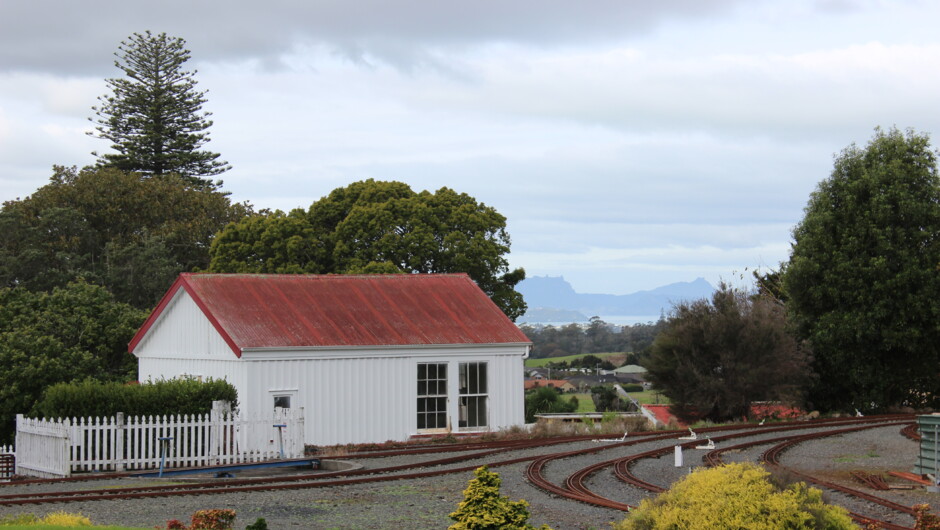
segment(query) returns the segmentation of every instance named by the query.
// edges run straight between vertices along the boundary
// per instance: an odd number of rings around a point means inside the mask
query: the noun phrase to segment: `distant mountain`
[[[674,303],[710,297],[715,289],[703,277],[690,282],[678,282],[651,290],[622,295],[577,293],[563,277],[544,277],[528,278],[518,284],[517,289],[523,295],[530,310],[520,321],[540,322],[567,321],[580,321],[578,320],[543,320],[536,316],[561,316],[561,312],[577,312],[583,316],[624,315],[654,315],[669,311]]]

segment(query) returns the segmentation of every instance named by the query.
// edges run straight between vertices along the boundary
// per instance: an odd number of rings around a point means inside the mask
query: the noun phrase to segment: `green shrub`
[[[268,530],[268,527],[265,518],[259,518],[253,523],[248,525],[245,530]]]
[[[629,393],[638,392],[642,392],[644,389],[642,384],[625,384],[621,386],[625,392]]]
[[[614,411],[622,411],[626,410],[630,407],[627,402],[620,398],[612,386],[599,385],[591,388],[591,395],[594,402],[596,410],[601,412]]]
[[[535,414],[548,413],[565,413],[577,411],[578,406],[578,402],[575,398],[569,399],[562,398],[559,391],[552,387],[539,387],[525,396],[525,422],[530,423],[535,422]]]
[[[259,518],[253,523],[248,525],[245,530],[268,530],[268,527],[265,518]]]
[[[237,404],[237,391],[228,381],[208,379],[205,383],[192,378],[173,379],[144,384],[103,383],[89,380],[77,383],[60,383],[46,389],[41,400],[30,411],[30,416],[48,418],[96,417],[112,416],[121,411],[128,416],[138,416],[188,414],[202,414],[210,412],[214,400],[231,401],[234,408]]]
[[[614,526],[615,530],[646,530],[674,528],[746,528],[750,530],[805,529],[820,529],[835,530],[856,528],[844,508],[823,504],[821,491],[798,482],[782,490],[771,483],[768,472],[756,465],[747,463],[735,463],[693,473],[654,499],[647,499],[623,521]]]
[[[487,466],[482,466],[474,471],[475,478],[470,480],[468,487],[464,492],[465,500],[460,503],[457,510],[448,516],[457,523],[449,527],[449,530],[469,530],[502,529],[512,530],[536,528],[527,523],[529,515],[527,502],[523,500],[513,502],[506,497],[499,494],[501,482],[498,473],[488,471]],[[541,529],[550,530],[547,526],[543,525]]]

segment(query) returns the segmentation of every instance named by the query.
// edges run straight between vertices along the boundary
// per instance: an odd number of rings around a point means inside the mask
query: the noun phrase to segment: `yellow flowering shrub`
[[[64,512],[56,512],[46,515],[42,520],[43,524],[54,526],[71,527],[92,526],[91,520],[87,517],[83,515]]]
[[[622,521],[613,527],[617,530],[738,529],[757,530],[800,529],[819,529],[836,530],[857,528],[843,508],[825,504],[820,490],[798,483],[781,490],[770,482],[768,472],[757,465],[737,463],[695,472],[673,485],[671,489],[652,499],[645,500]]]
[[[29,513],[12,516],[8,516],[0,519],[0,527],[5,526],[40,526],[38,525],[61,527],[77,527],[92,526],[91,520],[87,517],[83,515],[64,512],[54,512],[40,518],[33,514]]]

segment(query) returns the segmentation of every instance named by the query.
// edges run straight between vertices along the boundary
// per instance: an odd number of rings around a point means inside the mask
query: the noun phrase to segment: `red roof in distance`
[[[243,349],[363,346],[384,346],[525,343],[531,342],[517,327],[466,274],[320,275],[213,274],[182,273],[129,344],[129,351],[133,351],[181,287],[188,293],[239,357]]]

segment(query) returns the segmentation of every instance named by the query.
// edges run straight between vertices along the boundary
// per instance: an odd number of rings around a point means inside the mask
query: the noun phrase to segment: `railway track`
[[[543,469],[552,459],[571,456],[562,454],[543,457],[529,465],[526,475],[530,482],[548,492],[571,499],[596,505],[626,511],[633,507],[628,504],[602,496],[590,490],[586,485],[588,478],[606,468],[614,468],[614,474],[619,480],[654,493],[662,492],[666,488],[641,479],[630,472],[630,466],[640,460],[647,458],[659,458],[674,451],[674,444],[623,457],[595,463],[572,474],[566,480],[564,486],[554,484],[544,478]],[[853,426],[829,429],[822,432],[798,435],[790,434],[774,438],[755,440],[711,451],[702,459],[707,465],[721,465],[720,455],[724,452],[759,445],[776,444],[769,453],[768,465],[780,466],[777,458],[783,450],[803,441],[881,427],[893,424],[910,424],[910,417],[883,417],[847,420],[839,422],[828,422],[829,426],[844,424]],[[910,507],[848,487],[815,478],[805,474],[798,474],[801,478],[823,487],[856,497],[906,515],[913,516],[913,511]],[[826,424],[815,423],[811,424],[775,426],[762,429],[759,433],[790,432],[801,429],[817,428]],[[888,529],[903,529],[908,527],[854,513],[849,514],[860,524],[877,523]],[[744,437],[753,436],[758,433],[745,431],[710,437],[713,442],[722,442]],[[701,444],[702,440],[691,440],[678,445],[685,449]],[[674,435],[669,440],[676,440]]]
[[[524,476],[531,485],[553,495],[613,510],[628,511],[633,507],[609,492],[594,492],[587,486],[592,476],[609,469],[619,480],[653,493],[663,491],[663,486],[645,481],[629,472],[633,464],[645,458],[659,458],[674,450],[676,438],[686,431],[659,431],[632,434],[622,440],[608,440],[588,446],[542,454],[553,446],[586,443],[596,436],[575,436],[549,439],[493,441],[349,452],[348,459],[369,460],[400,456],[440,456],[416,462],[398,465],[378,465],[356,470],[302,474],[289,476],[201,481],[184,484],[168,484],[107,489],[93,488],[39,492],[6,492],[0,485],[0,506],[10,506],[218,494],[289,489],[323,488],[423,478],[455,473],[467,473],[484,464],[493,468],[525,463]],[[748,424],[708,428],[697,431],[718,443],[762,435],[761,440],[749,440],[706,453],[703,460],[710,465],[720,464],[722,454],[730,450],[774,444],[763,456],[769,466],[780,466],[779,455],[788,448],[805,440],[894,424],[910,424],[911,416],[882,416],[779,423],[763,426]],[[657,446],[652,449],[591,463],[568,476],[559,484],[546,478],[545,469],[559,459],[584,457],[623,450],[641,444]],[[793,472],[802,479],[910,516],[913,512],[910,508],[850,488]],[[875,519],[853,513],[857,521],[868,523]],[[683,442],[685,448],[703,443],[702,439]],[[901,528],[905,527],[882,522],[885,528]],[[821,429],[818,433],[798,433],[808,429]],[[49,479],[27,483],[56,483]],[[121,475],[109,474],[100,478],[114,478]],[[764,435],[780,433],[769,439]],[[99,477],[82,477],[91,481]]]

